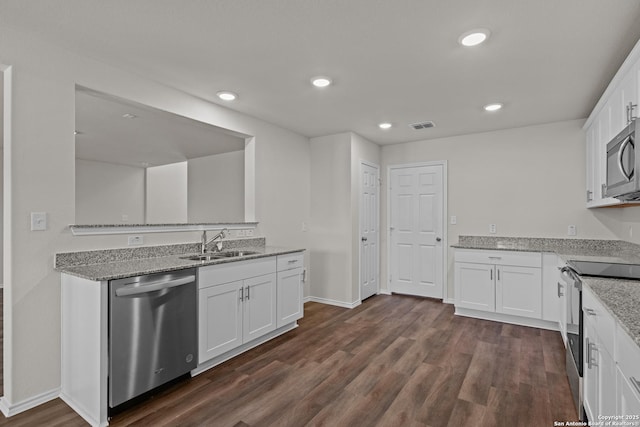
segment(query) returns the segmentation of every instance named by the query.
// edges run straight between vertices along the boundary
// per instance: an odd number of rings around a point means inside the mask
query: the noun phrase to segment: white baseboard
[[[311,297],[309,296],[307,296],[303,298],[303,304],[311,301]]]
[[[443,303],[448,304],[455,304],[455,298],[445,298],[447,299],[443,299]]]
[[[362,301],[355,301],[350,303],[341,301],[324,298],[310,296],[308,298],[308,302],[313,302],[330,305],[351,309],[356,307],[360,305]]]
[[[265,335],[229,351],[228,352],[213,358],[200,364],[190,372],[192,377],[200,374],[222,363],[235,357],[240,354],[252,349],[270,340],[286,333],[298,327],[298,323],[294,321]]]
[[[387,289],[380,289],[379,292],[379,294],[386,295],[392,295],[391,291],[390,291]]]
[[[558,322],[547,321],[539,319],[508,315],[500,313],[486,312],[478,310],[455,307],[455,314],[460,316],[469,317],[512,324],[556,331],[559,331],[559,326]]]
[[[104,427],[108,426],[108,421],[105,420],[104,422],[100,423],[100,421],[94,418],[83,408],[76,404],[74,400],[63,393],[65,392],[61,392],[59,397],[72,409],[86,421],[92,426]]]
[[[42,393],[24,400],[21,402],[14,404],[10,404],[4,396],[0,398],[0,410],[5,417],[10,417],[33,408],[59,397],[60,391],[60,387],[46,392]]]

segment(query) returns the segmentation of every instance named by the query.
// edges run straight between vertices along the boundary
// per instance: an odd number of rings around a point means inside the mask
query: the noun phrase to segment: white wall
[[[384,230],[387,226],[387,193],[388,167],[392,165],[441,160],[448,160],[448,216],[457,215],[457,225],[450,225],[447,218],[449,244],[457,243],[459,235],[488,235],[489,223],[497,224],[497,236],[507,236],[567,238],[567,225],[577,225],[578,238],[615,239],[619,226],[614,215],[585,209],[585,137],[581,128],[583,119],[549,124],[386,146],[382,150],[384,177],[381,220]],[[387,278],[387,235],[382,233],[383,260],[382,265],[383,277]],[[449,297],[453,297],[453,251],[449,249]]]
[[[146,223],[155,224],[188,223],[188,217],[187,211],[188,183],[188,164],[186,161],[177,163],[151,167],[146,168]]]
[[[351,188],[349,184],[351,180],[351,138],[349,133],[327,136],[310,139],[311,153],[311,203],[310,242],[311,262],[310,269],[311,285],[310,294],[314,297],[336,303],[350,304],[354,301],[350,285],[351,279]]]
[[[113,224],[127,222],[133,224],[139,224],[144,223],[145,204],[145,169],[102,162],[76,159],[75,166],[75,182],[76,188],[75,203],[75,224]],[[127,221],[123,220],[123,216],[127,216]]]
[[[310,248],[311,246],[311,285],[310,294],[318,299],[349,306],[355,305],[359,300],[359,261],[360,239],[359,231],[361,192],[360,164],[362,160],[379,165],[380,159],[380,147],[352,132],[338,134],[311,139],[311,210],[312,214]]]
[[[226,153],[188,160],[188,216],[189,222],[199,222],[244,221],[244,150]]]
[[[5,237],[4,399],[8,405],[14,405],[45,392],[55,391],[60,384],[60,275],[53,270],[53,256],[57,252],[127,246],[127,235],[73,237],[66,226],[75,222],[75,173],[74,168],[75,88],[76,84],[208,123],[253,137],[255,154],[255,212],[260,231],[270,244],[299,248],[307,248],[307,234],[301,231],[301,224],[309,220],[310,164],[308,139],[292,132],[186,94],[135,74],[59,49],[32,35],[3,25],[0,29],[0,64],[11,67],[11,137],[5,139],[6,177],[9,190],[5,218],[9,232]],[[146,245],[198,241],[200,233],[159,233],[144,235]],[[32,210],[48,212],[49,226],[46,231],[34,232],[29,231],[29,214]]]

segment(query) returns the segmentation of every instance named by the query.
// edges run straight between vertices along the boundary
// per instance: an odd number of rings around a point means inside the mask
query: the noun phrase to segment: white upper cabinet
[[[584,127],[586,135],[586,207],[591,208],[623,204],[618,199],[605,197],[606,173],[606,144],[621,131],[633,118],[637,117],[639,112],[637,107],[639,96],[638,92],[640,72],[640,43],[634,48],[611,82],[587,120]]]

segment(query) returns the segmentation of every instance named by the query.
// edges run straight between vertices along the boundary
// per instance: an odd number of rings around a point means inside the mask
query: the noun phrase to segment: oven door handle
[[[195,281],[195,275],[190,275],[182,278],[171,280],[165,280],[152,282],[139,286],[130,286],[138,283],[136,282],[131,283],[115,290],[115,295],[119,297],[138,295],[162,290],[184,285]]]
[[[623,161],[623,157],[624,151],[629,143],[635,149],[631,136],[628,136],[621,145],[618,152],[618,166],[620,171],[627,181],[631,181],[634,174],[633,169],[628,175],[624,168]]]

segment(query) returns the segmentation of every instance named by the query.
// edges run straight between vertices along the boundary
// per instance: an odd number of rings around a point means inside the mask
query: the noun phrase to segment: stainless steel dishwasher
[[[197,366],[197,302],[196,269],[190,269],[174,272],[148,275],[109,281],[109,407],[113,408],[127,401],[188,372]]]

